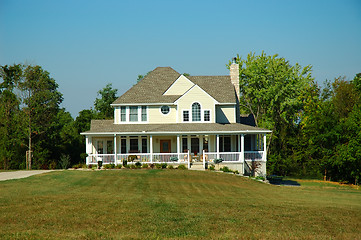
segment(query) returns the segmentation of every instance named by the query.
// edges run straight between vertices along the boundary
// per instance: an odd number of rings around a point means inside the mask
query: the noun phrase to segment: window
[[[133,153],[137,152],[139,151],[138,144],[138,138],[131,138],[130,141],[130,152]]]
[[[129,116],[129,121],[134,122],[138,121],[138,108],[137,106],[133,107],[134,106],[130,107],[129,108],[130,111]]]
[[[97,144],[97,153],[99,154],[103,154],[103,141],[98,141]]]
[[[123,106],[121,108],[121,121],[124,122],[126,121],[126,108],[127,107]]]
[[[114,152],[114,146],[113,141],[109,140],[107,142],[107,154],[113,154]]]
[[[186,138],[182,138],[182,150],[183,152],[187,152],[188,150],[188,139]]]
[[[208,151],[208,137],[204,137],[203,140],[203,148],[207,153]]]
[[[126,139],[122,138],[124,139],[121,139],[121,154],[125,154],[126,152]]]
[[[223,152],[231,152],[231,137],[229,136],[220,136],[220,151]]]
[[[193,103],[192,106],[192,120],[193,122],[197,121],[201,121],[201,108],[200,104],[196,102],[197,103]]]
[[[147,121],[147,107],[146,106],[142,106],[141,115],[141,121]]]
[[[195,154],[196,156],[199,152],[199,138],[191,138],[191,152]]]
[[[210,110],[204,110],[204,121],[210,121]]]
[[[162,106],[161,108],[161,112],[165,115],[169,113],[170,109],[169,106]]]
[[[147,143],[147,138],[142,138],[142,153],[147,153],[148,152]]]
[[[188,122],[189,120],[189,111],[188,110],[184,110],[183,113],[183,120],[184,122]]]

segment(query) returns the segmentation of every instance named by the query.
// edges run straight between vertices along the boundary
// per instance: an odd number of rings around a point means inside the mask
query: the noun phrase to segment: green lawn
[[[0,182],[0,239],[168,239],[361,239],[361,191],[350,188],[337,188],[317,185],[296,187],[274,186],[230,174],[181,170],[109,170],[105,171],[63,171],[34,176],[23,179]]]

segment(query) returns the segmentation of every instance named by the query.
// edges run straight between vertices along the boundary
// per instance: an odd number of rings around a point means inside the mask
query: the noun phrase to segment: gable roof
[[[112,103],[115,104],[136,104],[159,103],[173,103],[182,95],[163,95],[170,87],[181,75],[176,71],[170,67],[158,67],[148,74],[140,81]],[[236,96],[235,91],[229,76],[188,76],[187,78],[205,91],[220,103],[236,103]]]

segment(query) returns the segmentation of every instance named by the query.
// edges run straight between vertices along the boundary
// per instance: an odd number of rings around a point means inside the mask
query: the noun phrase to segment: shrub
[[[135,155],[129,155],[128,157],[128,161],[133,162],[136,158],[137,160],[137,156]]]
[[[98,161],[98,169],[101,169],[102,165],[102,161]]]
[[[210,165],[208,169],[212,171],[216,170],[215,169],[215,167],[212,163],[212,165]]]
[[[155,165],[156,170],[157,169],[161,169],[162,168],[161,164],[157,163]]]
[[[49,165],[49,169],[56,169],[57,165],[55,161],[52,161]]]
[[[60,159],[60,164],[62,169],[67,169],[70,165],[70,157],[69,155],[61,154]]]
[[[170,161],[178,161],[178,157],[170,157]]]
[[[127,165],[127,160],[123,159],[123,165],[125,168],[128,164]]]
[[[187,167],[184,165],[180,165],[176,168],[182,170],[187,170]]]
[[[154,165],[153,163],[148,166],[152,169],[154,169],[155,165],[155,163]]]
[[[214,159],[213,162],[216,164],[218,164],[223,162],[223,159],[221,158],[216,158],[218,159]]]
[[[92,165],[92,170],[96,170],[97,168],[97,166],[96,165]]]
[[[73,165],[73,168],[77,169],[78,168],[87,168],[86,164],[80,163]]]
[[[162,163],[161,166],[162,169],[166,169],[167,167],[167,163]]]
[[[145,163],[146,164],[142,164],[142,168],[148,168],[149,166],[149,165]]]
[[[220,168],[221,171],[226,172],[234,172],[226,166],[222,167],[224,168]]]
[[[169,169],[174,169],[173,165],[169,165],[168,168]]]
[[[118,164],[114,167],[116,167],[116,169],[121,169],[122,168],[122,164]]]
[[[141,168],[142,164],[140,162],[136,162],[135,164],[136,168]]]
[[[239,172],[240,171],[236,170],[232,172],[235,174],[239,174]]]
[[[130,166],[131,169],[136,169],[138,167],[136,165],[132,164]]]
[[[264,181],[265,179],[265,178],[261,176],[257,176],[256,178],[255,176],[255,179]]]

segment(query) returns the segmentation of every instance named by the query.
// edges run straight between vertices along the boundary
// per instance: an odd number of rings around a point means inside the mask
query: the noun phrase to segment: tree
[[[102,90],[98,91],[98,95],[102,96],[100,97],[102,98],[96,98],[95,102],[94,103],[95,110],[97,111],[97,118],[100,119],[109,119],[113,118],[114,114],[113,109],[110,105],[112,103],[117,99],[116,95],[118,90],[112,88],[112,84],[107,84]]]
[[[50,154],[48,149],[45,147],[48,142],[48,136],[51,124],[55,120],[59,110],[59,106],[63,99],[62,95],[58,90],[57,92],[58,85],[52,77],[51,79],[49,72],[45,71],[39,66],[30,66],[24,66],[23,75],[20,82],[20,89],[22,90],[23,98],[23,109],[26,115],[28,127],[28,159],[27,168],[31,169],[33,164],[32,160],[33,154],[37,161],[35,163],[36,167],[41,168],[46,168],[49,162],[48,158]]]
[[[241,112],[252,113],[256,126],[268,128],[272,130],[272,143],[271,147],[275,153],[280,152],[286,148],[287,143],[283,141],[285,136],[288,136],[298,122],[298,114],[302,109],[302,99],[306,94],[307,87],[313,84],[313,79],[311,76],[311,66],[307,66],[303,68],[297,63],[293,66],[286,59],[278,57],[278,55],[268,56],[263,52],[258,56],[251,52],[246,59],[242,59],[238,54],[235,62],[239,64],[240,88],[240,100],[239,98]]]
[[[21,150],[20,142],[21,136],[21,125],[20,116],[21,114],[19,104],[20,106],[20,100],[16,93],[16,86],[17,86],[22,73],[21,66],[17,65],[9,66],[5,65],[0,67],[0,78],[2,81],[0,84],[0,154],[0,167],[4,169],[19,168],[20,164],[19,158]]]

